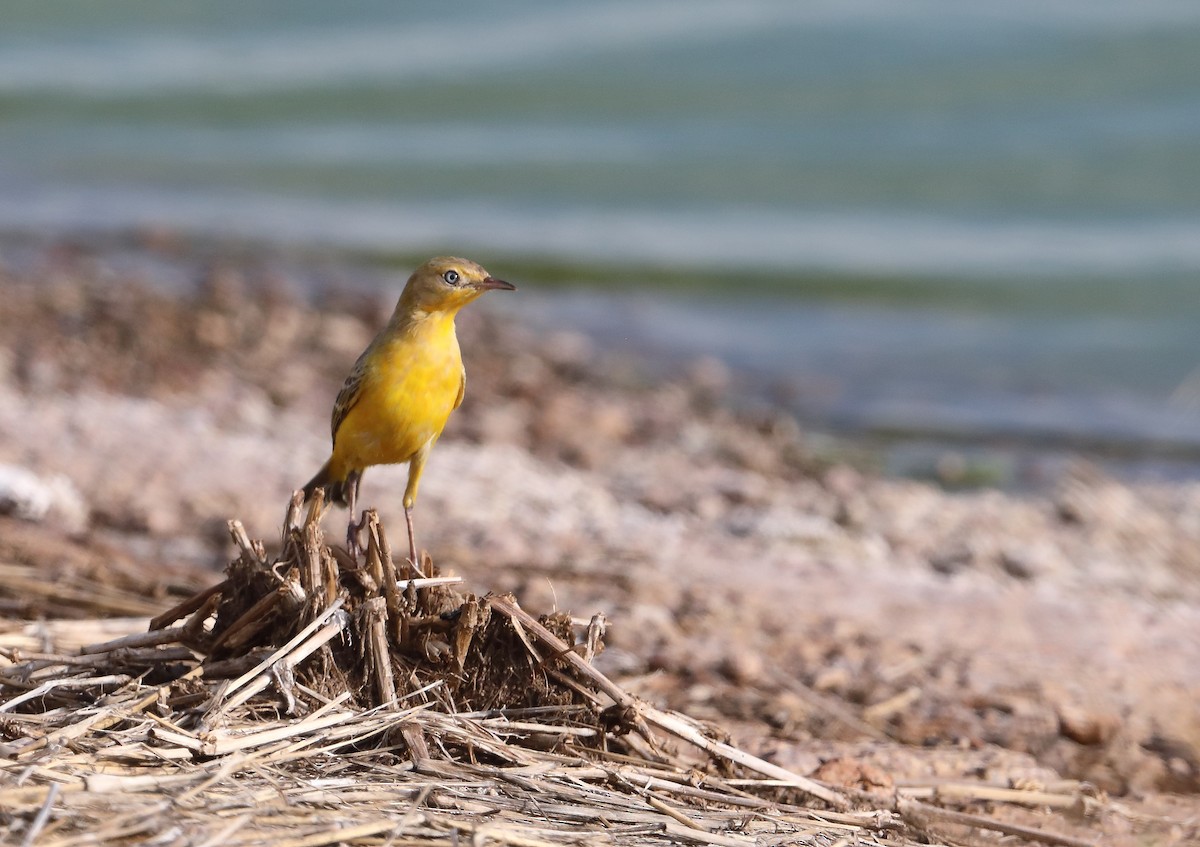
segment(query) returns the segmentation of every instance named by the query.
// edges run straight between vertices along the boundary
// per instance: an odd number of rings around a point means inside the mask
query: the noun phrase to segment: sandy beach
[[[461,574],[476,593],[512,591],[526,609],[606,614],[612,625],[597,666],[642,697],[720,726],[746,748],[803,774],[841,757],[876,766],[893,781],[964,773],[1086,781],[1134,812],[1072,820],[1072,833],[1105,844],[1196,844],[1200,808],[1200,483],[1130,486],[1107,477],[1085,460],[1048,495],[1018,496],[987,489],[952,493],[922,482],[882,477],[815,448],[795,421],[781,412],[736,410],[726,401],[739,374],[712,358],[684,364],[666,376],[571,329],[540,333],[482,306],[458,319],[468,378],[467,396],[427,467],[417,511],[418,540],[443,572]],[[194,285],[177,290],[110,270],[102,251],[55,244],[18,270],[0,271],[0,506],[0,563],[66,582],[100,572],[119,585],[140,586],[152,606],[213,582],[233,555],[225,523],[234,517],[271,548],[289,497],[328,456],[328,410],[344,375],[394,305],[381,297],[337,288],[304,293],[257,261],[238,258],[209,263]],[[46,617],[89,616],[86,599],[31,595],[0,580],[0,628]],[[403,468],[368,471],[362,498],[395,526],[402,526]],[[151,242],[138,247],[168,266],[179,258]],[[325,524],[337,538],[345,515],[334,511]]]

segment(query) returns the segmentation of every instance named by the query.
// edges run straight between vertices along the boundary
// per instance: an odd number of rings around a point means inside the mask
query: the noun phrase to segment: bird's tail
[[[333,478],[330,469],[330,461],[326,462],[316,474],[303,488],[304,495],[306,501],[311,498],[317,489],[324,489],[326,502],[343,506],[348,505],[349,490],[355,482],[353,474],[344,479],[340,480]]]

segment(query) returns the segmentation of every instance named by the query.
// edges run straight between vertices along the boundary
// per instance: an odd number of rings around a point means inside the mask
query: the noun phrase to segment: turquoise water
[[[1094,438],[1200,446],[1187,382],[1200,353],[1200,137],[1200,3],[1183,0],[963,3],[941,0],[615,2],[415,3],[211,2],[203,4],[9,0],[0,21],[0,231],[37,233],[163,227],[201,234],[408,256],[453,250],[542,279],[579,280],[593,299],[561,297],[543,308],[557,320],[626,321],[610,334],[685,350],[710,350],[797,384],[797,410],[831,427]],[[629,318],[628,288],[670,296],[653,325]],[[834,406],[803,393],[824,378],[845,387]],[[619,278],[624,295],[604,293]]]

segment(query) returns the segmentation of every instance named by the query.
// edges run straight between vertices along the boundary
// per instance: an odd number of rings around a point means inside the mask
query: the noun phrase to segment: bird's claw
[[[365,514],[361,521],[356,522],[352,518],[348,524],[346,540],[347,551],[352,559],[357,560],[363,551],[359,538],[360,534],[366,523]]]

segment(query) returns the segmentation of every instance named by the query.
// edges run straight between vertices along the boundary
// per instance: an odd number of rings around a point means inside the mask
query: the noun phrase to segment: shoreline
[[[1074,396],[1046,410],[1042,395],[1055,384],[1037,387],[1038,376],[1022,361],[991,363],[986,356],[1006,355],[1001,338],[1019,327],[959,310],[967,304],[952,305],[926,315],[919,301],[896,311],[878,311],[887,300],[856,302],[853,285],[835,296],[835,277],[814,301],[792,290],[780,308],[770,301],[771,287],[751,284],[746,298],[718,292],[718,277],[711,278],[685,299],[675,270],[664,277],[650,266],[614,266],[606,277],[602,266],[574,266],[528,258],[513,261],[515,275],[532,279],[519,302],[494,304],[501,316],[549,333],[560,328],[587,335],[608,351],[623,350],[654,380],[678,378],[699,361],[712,360],[730,373],[731,389],[724,399],[745,411],[786,411],[829,446],[835,458],[856,455],[890,475],[927,480],[952,488],[997,487],[1015,491],[1048,491],[1079,461],[1091,462],[1127,481],[1184,481],[1200,477],[1200,420],[1190,405],[1192,376],[1131,396],[1126,388],[1098,390],[1078,364],[1071,381],[1058,387]],[[92,232],[60,237],[0,233],[0,255],[16,276],[38,273],[37,264],[62,253],[93,263],[115,278],[129,278],[173,296],[187,296],[196,281],[222,265],[243,269],[251,285],[284,286],[289,296],[313,304],[329,297],[390,298],[397,294],[406,275],[405,256],[189,235],[147,227],[118,234]],[[979,361],[947,369],[947,357],[905,348],[930,334],[939,319],[952,328],[962,322],[979,336]],[[972,387],[965,368],[1010,370],[1007,381]],[[605,290],[578,287],[587,280],[616,280]],[[868,354],[884,366],[876,372],[855,361]],[[639,290],[635,278],[654,277],[655,288]],[[961,329],[951,329],[961,347],[970,341]],[[867,349],[856,353],[856,338],[865,333]],[[871,343],[870,333],[882,333],[891,340]],[[1082,349],[1068,355],[1085,361],[1089,354]]]

